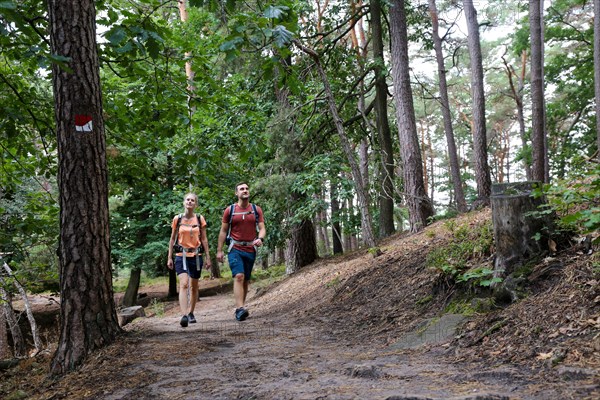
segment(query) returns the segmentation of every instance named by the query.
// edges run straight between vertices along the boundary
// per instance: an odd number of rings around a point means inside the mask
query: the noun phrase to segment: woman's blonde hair
[[[195,193],[191,192],[189,192],[185,194],[183,201],[183,202],[185,206],[185,200],[189,195],[194,196],[195,202],[197,207],[198,205],[198,197]]]

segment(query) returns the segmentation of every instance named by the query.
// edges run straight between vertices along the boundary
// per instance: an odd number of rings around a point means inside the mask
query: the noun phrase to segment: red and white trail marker
[[[92,115],[75,115],[75,124],[76,132],[91,132],[93,129]]]

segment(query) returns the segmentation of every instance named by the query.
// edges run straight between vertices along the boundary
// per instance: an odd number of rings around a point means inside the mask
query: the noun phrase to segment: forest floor
[[[382,254],[376,257],[365,250],[321,260],[269,286],[252,290],[248,301],[250,316],[244,323],[233,320],[233,295],[226,293],[201,298],[195,314],[198,322],[186,328],[180,327],[177,301],[166,298],[167,287],[144,287],[139,291],[156,300],[146,308],[146,316],[124,326],[124,333],[113,344],[92,354],[83,366],[59,379],[48,379],[49,362],[55,345],[49,344],[49,350],[1,373],[0,398],[11,399],[362,399],[600,399],[600,279],[597,259],[570,247],[535,267],[518,301],[483,312],[470,312],[452,322],[451,304],[458,304],[455,286],[446,284],[438,271],[424,266],[427,253],[447,243],[450,233],[443,220],[414,235],[397,235],[379,244]],[[491,217],[488,209],[463,216],[457,223],[475,227]],[[43,299],[48,321],[56,321],[55,302]],[[212,281],[202,281],[202,285],[210,286]]]

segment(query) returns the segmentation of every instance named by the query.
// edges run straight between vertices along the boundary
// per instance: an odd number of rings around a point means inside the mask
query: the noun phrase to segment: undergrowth
[[[448,220],[443,225],[453,234],[450,242],[445,246],[436,248],[428,254],[426,261],[428,267],[439,270],[451,280],[473,286],[489,286],[493,283],[500,280],[492,277],[493,271],[491,267],[482,265],[481,259],[487,259],[492,253],[494,244],[492,224],[489,220],[479,225],[473,226],[468,224],[458,225],[456,220]]]

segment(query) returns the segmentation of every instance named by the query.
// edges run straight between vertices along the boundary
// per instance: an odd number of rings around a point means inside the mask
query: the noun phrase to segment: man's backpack
[[[230,207],[229,220],[229,225],[225,243],[229,246],[231,242],[231,236],[230,236],[232,225],[233,215],[246,215],[254,212],[256,229],[257,233],[259,230],[258,226],[259,222],[259,215],[255,204],[251,203],[252,211],[234,213],[236,203],[234,203],[229,206]]]
[[[178,242],[178,232],[180,227],[183,214],[179,214],[178,217],[176,228],[176,235],[175,233],[176,240],[173,248],[176,253],[183,252],[183,248]],[[197,220],[197,224],[196,225],[192,225],[192,228],[199,226],[200,230],[199,234],[200,244],[198,248],[198,254],[203,254],[204,250],[203,245],[201,240],[201,220],[199,215],[195,214]]]

